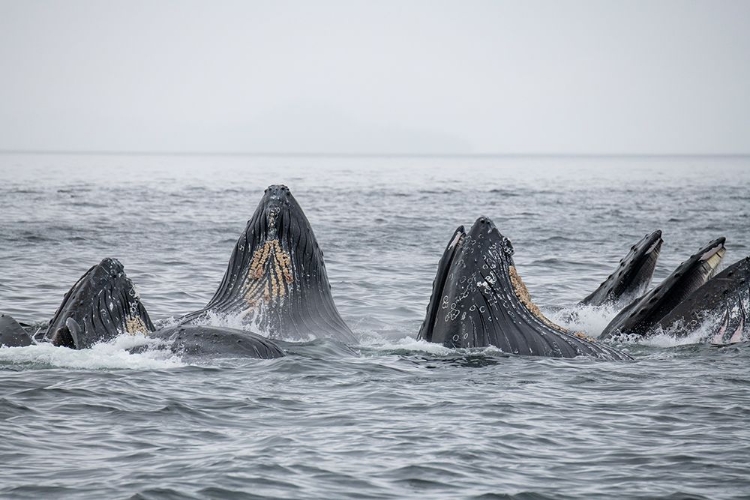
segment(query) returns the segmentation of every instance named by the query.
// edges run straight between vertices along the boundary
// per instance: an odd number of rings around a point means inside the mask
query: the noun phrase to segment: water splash
[[[108,342],[98,343],[88,349],[76,350],[45,343],[23,347],[0,347],[0,365],[15,365],[33,368],[48,367],[93,370],[108,370],[117,369],[140,370],[165,369],[186,366],[172,351],[165,347],[165,342],[142,335],[122,334]],[[132,353],[131,349],[146,347],[142,352]]]

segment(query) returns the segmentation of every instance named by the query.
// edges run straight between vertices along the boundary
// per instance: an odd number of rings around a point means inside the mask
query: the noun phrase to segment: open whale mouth
[[[722,237],[721,241],[717,240],[714,246],[706,251],[701,255],[700,260],[703,264],[705,270],[707,270],[706,279],[710,279],[716,272],[726,252],[726,248],[724,246],[724,240]]]
[[[678,266],[664,281],[646,294],[638,298],[621,311],[605,328],[600,338],[606,338],[618,333],[631,333],[641,335],[648,335],[658,323],[689,296],[708,281],[716,272],[726,251],[724,246],[725,238],[721,237],[711,242]]]
[[[629,298],[631,299],[644,293],[650,284],[660,253],[663,242],[661,229],[647,235],[638,244],[631,248],[631,256],[626,257],[627,262],[620,285],[615,290],[615,299]]]

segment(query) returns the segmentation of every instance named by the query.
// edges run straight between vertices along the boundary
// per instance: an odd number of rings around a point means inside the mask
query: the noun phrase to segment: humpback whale
[[[697,289],[681,302],[655,325],[654,329],[669,332],[679,337],[684,336],[693,331],[708,319],[721,317],[720,328],[708,339],[715,344],[728,344],[745,340],[745,328],[750,326],[747,321],[747,310],[745,304],[750,303],[750,257],[746,257],[726,268]]]
[[[201,324],[209,314],[227,315],[239,318],[244,326],[258,328],[270,338],[288,340],[307,340],[311,338],[331,338],[354,344],[356,338],[341,317],[334,303],[321,250],[306,216],[288,188],[283,185],[273,185],[267,188],[256,210],[237,242],[231,255],[226,272],[214,296],[203,309],[186,315],[178,321],[182,324]]]
[[[13,318],[3,315],[0,321],[1,344],[9,346],[25,346],[37,342],[49,342],[57,346],[79,349],[87,348],[98,342],[107,341],[124,332],[132,333],[153,331],[154,327],[130,279],[126,275],[122,265],[117,259],[105,258],[98,264],[91,267],[67,292],[45,331],[38,332],[33,338]]]
[[[153,331],[154,327],[130,279],[126,276],[123,265],[117,259],[105,258],[98,264],[90,268],[73,286],[64,297],[61,304],[50,322],[44,338],[55,345],[79,349],[87,348],[98,342],[110,340],[122,333],[133,333]]]
[[[51,321],[45,336],[54,345],[80,349],[91,347],[95,343],[108,341],[123,333],[143,333],[150,337],[167,340],[170,349],[178,354],[238,357],[273,358],[283,356],[283,352],[272,342],[258,335],[233,329],[186,325],[156,329],[130,280],[126,275],[122,265],[117,259],[105,258],[82,276],[66,295],[60,307]]]
[[[180,325],[157,329],[152,322],[131,281],[126,275],[122,265],[117,259],[105,258],[98,264],[92,267],[77,281],[66,295],[45,332],[41,332],[38,342],[49,342],[56,346],[77,349],[91,348],[96,343],[108,341],[123,333],[141,333],[151,337],[166,340],[168,348],[181,355],[235,357],[274,358],[284,356],[283,351],[271,341],[253,333],[227,328],[191,325]],[[18,323],[9,316],[0,315],[0,345],[14,347],[31,345],[34,341]]]
[[[656,287],[646,294],[636,299],[623,309],[604,329],[599,338],[608,338],[617,333],[637,334],[643,336],[652,333],[656,324],[682,302],[686,298],[705,283],[713,276],[725,253],[725,238],[721,237],[711,242],[678,266],[672,274]]]
[[[501,234],[491,220],[480,216],[467,233],[462,225],[454,233],[439,263],[425,317],[417,338],[455,348],[495,346],[508,353],[536,356],[569,357],[584,355],[610,360],[632,359],[627,355],[581,334],[568,331],[547,319],[533,302],[515,267],[512,256],[514,251],[510,240]]]
[[[625,301],[629,301],[643,294],[650,284],[663,241],[661,230],[657,230],[643,237],[639,242],[632,246],[629,252],[619,263],[617,268],[598,288],[579,303],[581,305],[599,306]]]

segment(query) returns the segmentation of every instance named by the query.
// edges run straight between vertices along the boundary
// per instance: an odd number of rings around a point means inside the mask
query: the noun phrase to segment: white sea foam
[[[597,338],[618,312],[617,308],[610,306],[602,306],[598,307],[577,305],[572,307],[550,312],[544,311],[544,314],[555,323],[568,329],[575,331],[582,331],[591,337]]]
[[[446,347],[441,344],[434,343],[408,336],[400,339],[387,339],[373,335],[366,335],[361,338],[360,347],[372,350],[389,352],[394,351],[405,351],[422,352],[437,356],[444,356],[455,355],[458,350]],[[503,351],[497,347],[489,346],[489,347],[473,350],[471,351],[490,355],[502,355]]]
[[[6,364],[31,365],[44,365],[52,367],[95,370],[106,369],[122,369],[143,370],[172,368],[186,365],[170,349],[154,349],[163,344],[163,340],[151,339],[141,334],[135,335],[123,334],[108,342],[96,344],[88,349],[76,350],[45,343],[23,347],[0,347],[0,363]],[[139,353],[130,353],[130,349],[145,346],[151,348]]]

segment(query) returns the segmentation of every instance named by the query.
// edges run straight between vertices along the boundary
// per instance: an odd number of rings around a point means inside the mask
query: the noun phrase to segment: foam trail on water
[[[413,337],[406,337],[395,340],[387,339],[373,335],[368,335],[363,337],[358,347],[364,348],[369,350],[386,352],[401,351],[411,351],[415,353],[426,353],[437,356],[454,356],[458,352],[462,352],[467,350],[455,349],[446,347],[440,344],[419,340]],[[493,346],[479,349],[471,349],[471,353],[481,353],[489,355],[502,355],[503,351]]]
[[[164,345],[163,341],[149,338],[141,334],[134,335],[128,334],[122,334],[108,342],[96,344],[88,349],[76,350],[45,343],[23,347],[0,347],[0,364],[13,365],[30,365],[91,370],[114,369],[148,370],[173,368],[187,366],[170,349],[155,349]],[[129,349],[145,346],[152,348],[140,353],[130,353]]]

